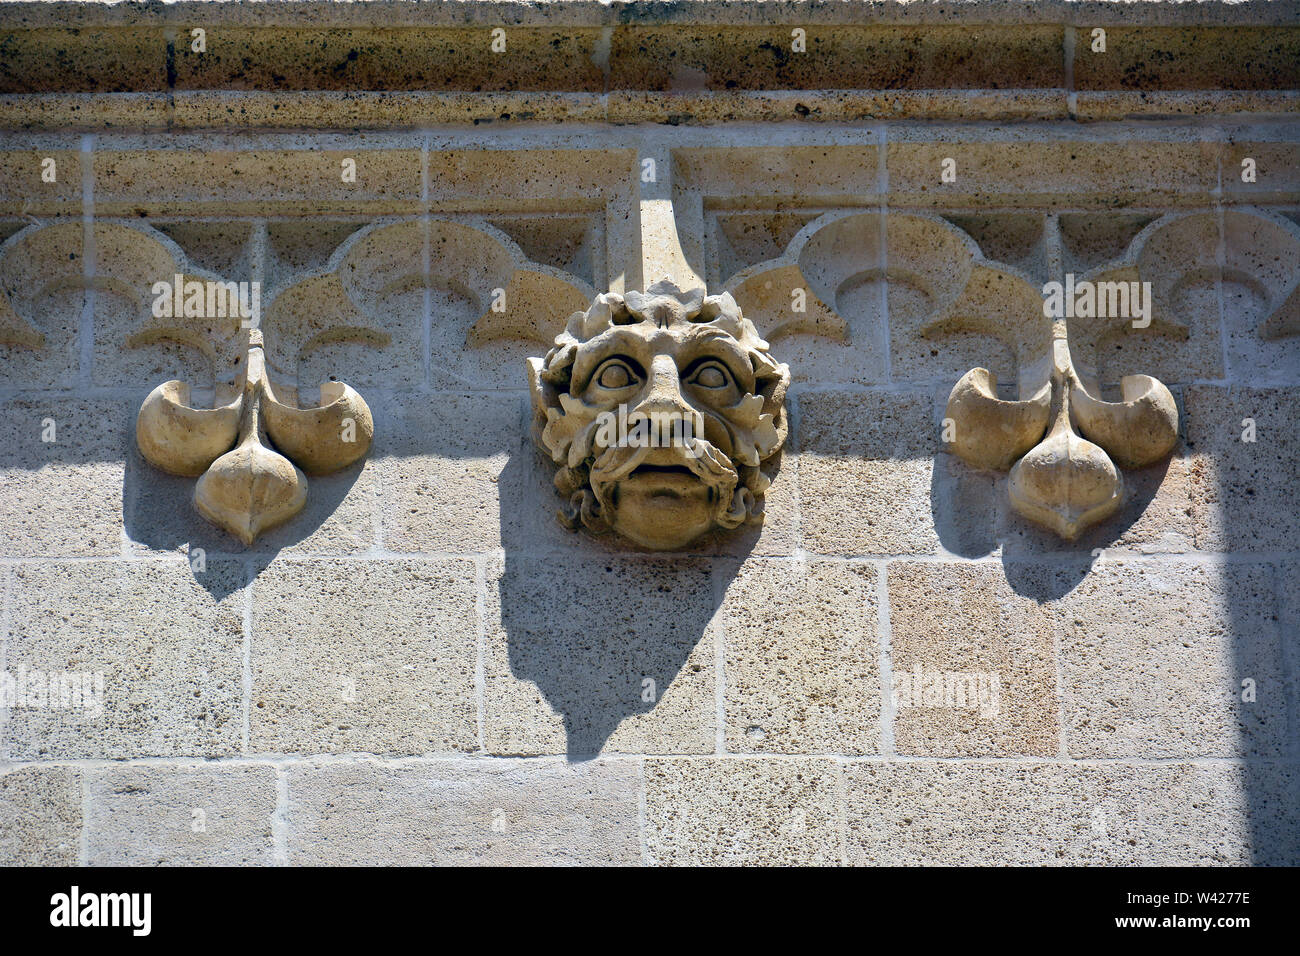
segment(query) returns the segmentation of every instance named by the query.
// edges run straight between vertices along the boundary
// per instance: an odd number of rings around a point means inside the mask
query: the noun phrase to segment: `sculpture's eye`
[[[610,360],[604,364],[595,376],[596,383],[602,388],[614,390],[626,388],[634,384],[636,380],[635,373],[624,363],[618,360]]]
[[[691,379],[691,384],[713,389],[725,387],[730,384],[731,378],[727,370],[721,364],[714,362],[704,364],[698,369]]]

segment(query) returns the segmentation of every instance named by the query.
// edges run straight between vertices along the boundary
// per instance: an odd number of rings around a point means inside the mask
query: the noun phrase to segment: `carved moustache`
[[[652,453],[659,452],[653,464],[660,467],[685,467],[710,489],[712,499],[721,510],[729,508],[740,476],[724,454],[704,438],[697,436],[689,440],[689,445],[674,445],[666,447],[634,446],[617,446],[606,449],[597,456],[591,466],[589,476],[593,492],[604,509],[609,510],[611,506],[610,495],[614,486],[647,462]]]

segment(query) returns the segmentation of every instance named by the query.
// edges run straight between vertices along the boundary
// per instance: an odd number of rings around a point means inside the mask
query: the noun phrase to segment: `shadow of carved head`
[[[684,547],[715,528],[733,529],[747,521],[761,521],[763,496],[770,482],[759,466],[779,452],[788,431],[783,399],[789,382],[789,368],[770,359],[767,345],[730,295],[706,296],[703,289],[683,291],[665,280],[640,293],[598,295],[586,312],[574,312],[545,359],[528,359],[534,413],[533,438],[560,467],[553,482],[566,501],[558,516],[567,527],[600,533],[612,531],[647,549],[668,550]]]

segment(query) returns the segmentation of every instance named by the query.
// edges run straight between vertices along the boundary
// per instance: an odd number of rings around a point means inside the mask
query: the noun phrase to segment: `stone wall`
[[[30,686],[0,717],[0,860],[7,863],[847,863],[1199,864],[1300,862],[1300,294],[1300,17],[1294,4],[751,4],[453,4],[434,12],[394,4],[149,6],[12,2],[0,16],[0,579],[0,670]],[[558,525],[553,463],[534,446],[525,358],[544,355],[567,318],[599,293],[643,290],[663,277],[731,294],[790,371],[788,434],[761,522],[666,555]],[[1179,441],[1171,456],[1124,473],[1121,510],[1067,541],[1012,508],[1006,471],[977,469],[946,450],[949,391],[972,366],[992,371],[1007,402],[1041,359],[1022,332],[1045,321],[1004,286],[968,299],[980,275],[1042,283],[1126,271],[1156,289],[1150,327],[1056,324],[1112,403],[1125,375],[1158,377],[1177,401]],[[166,379],[190,383],[196,408],[229,396],[248,353],[220,322],[160,322],[151,285],[179,276],[259,283],[269,376],[284,400],[315,405],[320,382],[347,381],[373,413],[374,442],[364,460],[310,479],[302,513],[247,545],[194,510],[195,478],[164,474],[142,456],[135,431],[142,401]],[[103,678],[80,709],[34,698],[35,673]],[[807,30],[807,53],[788,52],[795,27]]]

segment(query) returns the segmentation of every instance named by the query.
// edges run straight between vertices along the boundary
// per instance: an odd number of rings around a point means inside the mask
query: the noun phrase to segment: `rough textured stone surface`
[[[338,562],[297,561],[277,563],[261,573],[253,587],[251,627],[251,706],[249,712],[249,747],[253,752],[421,754],[440,751],[471,751],[477,747],[474,694],[476,647],[474,564],[466,559],[422,561]]]
[[[1300,383],[1300,62],[1295,4],[979,0],[973,3],[541,2],[204,3],[200,25],[179,6],[18,0],[0,9],[0,694],[25,679],[23,699],[0,700],[0,864],[750,864],[1227,865],[1300,863],[1300,573],[1295,496]],[[534,446],[527,369],[600,294],[634,297],[661,280],[705,291],[728,322],[735,302],[768,354],[789,367],[789,438],[767,460],[762,523],[703,533],[669,557],[614,534],[574,534],[557,522],[556,464]],[[308,407],[347,381],[373,412],[374,446],[366,459],[308,481],[301,512],[247,545],[194,510],[195,483],[150,466],[132,428],[145,396],[169,379],[190,383],[198,407],[229,400],[247,362],[218,315],[162,323],[151,288],[181,273],[260,283],[265,356],[277,400]],[[1153,325],[1043,316],[1042,286],[1070,275],[1152,282]],[[1083,529],[1073,481],[1044,482],[1036,503],[1011,471],[1048,429],[1031,399],[1056,370],[1048,412],[1070,397],[1074,420],[1040,465],[1107,472],[1097,523]],[[28,696],[34,674],[103,678],[102,711]],[[946,439],[949,395],[963,377],[989,428]],[[1156,417],[1119,382],[1137,374],[1164,382]],[[669,317],[658,301],[640,330],[662,359]],[[263,447],[289,458],[323,451],[269,429]],[[701,355],[674,355],[680,396]],[[1022,516],[1047,511],[1071,540]],[[1090,49],[1097,17],[1108,50]]]
[[[936,438],[929,396],[877,391],[854,392],[807,392],[798,396],[798,436],[803,542],[808,550],[823,554],[909,554],[934,552],[940,542],[934,529],[929,489]]]
[[[749,561],[728,585],[720,616],[725,655],[726,748],[732,753],[876,753],[879,746],[880,677],[878,667],[877,570],[874,566],[820,561]]]
[[[75,706],[76,698],[68,694],[69,706],[31,706],[11,709],[3,736],[10,756],[27,759],[72,758],[124,758],[142,756],[228,756],[239,752],[242,703],[244,569],[234,562],[212,561],[198,574],[179,560],[123,563],[108,560],[28,563],[14,569],[7,620],[5,666],[16,678],[20,667],[28,673],[64,674],[91,680],[89,699],[101,707]]]
[[[645,763],[646,847],[650,860],[661,865],[744,865],[839,864],[842,853],[842,827],[837,810],[842,770],[831,760],[697,759],[653,759]]]
[[[165,767],[132,765],[88,771],[86,835],[87,864],[115,866],[238,865],[270,864],[274,858],[273,820],[277,799],[275,768],[268,766],[225,765]]]
[[[507,555],[504,567],[493,568],[486,588],[485,707],[485,746],[491,754],[567,753],[579,757],[599,752],[706,753],[715,749],[715,590],[708,565],[696,560],[590,558],[577,578],[553,559]]]
[[[846,766],[847,856],[850,864],[899,865],[1241,865],[1287,859],[1294,853],[1295,808],[1286,806],[1288,788],[1294,789],[1294,768],[1267,764],[1248,772],[1230,764],[1096,764],[1040,763],[1012,764],[917,761],[898,764],[871,762]],[[1258,781],[1248,783],[1248,773],[1263,775],[1270,802],[1252,808],[1250,794]],[[1265,840],[1257,843],[1248,823],[1253,811]]]
[[[989,563],[960,565],[892,562],[887,571],[890,609],[890,649],[894,688],[904,676],[912,679],[897,705],[894,720],[895,745],[900,754],[936,756],[1054,755],[1060,747],[1053,619],[1041,603],[1065,585],[1065,571],[1047,566],[1007,567]]]
[[[0,406],[0,421],[6,453],[0,467],[5,492],[0,497],[0,524],[5,530],[0,550],[9,555],[34,556],[46,555],[65,556],[115,555],[121,552],[124,452],[129,441],[130,411],[124,402],[26,399],[9,401]]]
[[[0,861],[3,865],[58,866],[75,865],[78,861],[82,819],[82,789],[81,772],[75,768],[31,765],[23,767],[6,768],[0,765]]]
[[[1300,512],[1294,506],[1293,490],[1300,479],[1300,443],[1295,426],[1300,409],[1300,397],[1295,390],[1196,386],[1186,389],[1186,443],[1190,457],[1192,496],[1198,548],[1219,551],[1291,551],[1300,531]]]
[[[637,834],[638,776],[634,761],[596,761],[574,764],[552,761],[480,759],[469,761],[296,765],[288,771],[287,849],[289,862],[297,864],[398,865],[629,865],[641,859]]]
[[[374,453],[375,478],[385,488],[382,530],[386,549],[398,552],[486,552],[505,544],[518,545],[525,539],[522,528],[534,521],[526,503],[520,461],[532,451],[524,446],[522,393],[448,395],[433,403],[422,398],[385,403],[381,419],[386,426],[380,433]]]
[[[1273,569],[1263,565],[1187,563],[1151,565],[1103,560],[1061,602],[1062,701],[1067,753],[1075,757],[1280,757],[1288,748],[1287,701],[1292,692],[1282,652],[1273,585]]]

